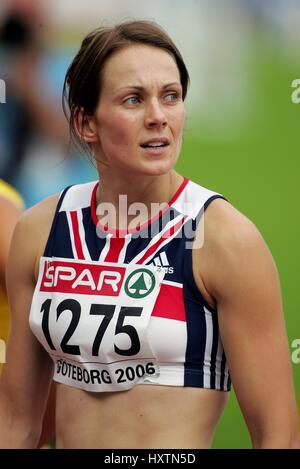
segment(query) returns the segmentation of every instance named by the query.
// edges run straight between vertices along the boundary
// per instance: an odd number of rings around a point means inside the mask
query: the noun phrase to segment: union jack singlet
[[[75,387],[95,392],[124,390],[138,384],[185,386],[230,391],[231,382],[225,355],[219,333],[217,311],[207,303],[196,286],[192,270],[192,247],[196,229],[203,220],[205,208],[215,199],[224,197],[185,178],[175,195],[159,214],[132,230],[112,232],[99,224],[96,212],[96,193],[98,182],[75,185],[64,190],[60,197],[43,257],[41,258],[39,277],[34,294],[30,314],[30,327],[54,361],[54,380]]]

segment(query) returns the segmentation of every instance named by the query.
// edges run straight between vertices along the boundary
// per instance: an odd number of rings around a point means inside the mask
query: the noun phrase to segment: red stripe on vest
[[[120,253],[125,243],[125,237],[111,237],[110,240],[110,246],[108,251],[104,260],[104,262],[118,262]]]
[[[173,226],[164,232],[162,234],[161,238],[148,249],[142,257],[142,258],[137,261],[137,264],[143,264],[146,260],[149,257],[153,254],[164,241],[172,236],[183,224],[187,218],[185,215],[182,219]]]
[[[77,258],[81,260],[84,260],[85,258],[82,247],[82,244],[79,231],[78,216],[76,211],[71,211],[70,213],[74,238],[76,252],[77,254]]]
[[[183,288],[174,286],[167,284],[162,283],[160,291],[153,310],[152,312],[152,316],[165,318],[177,320],[181,321],[186,322],[186,314],[184,305],[183,292]]]

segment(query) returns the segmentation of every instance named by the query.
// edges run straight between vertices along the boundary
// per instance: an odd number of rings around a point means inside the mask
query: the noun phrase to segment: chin
[[[163,162],[159,163],[157,161],[155,164],[147,165],[144,166],[139,173],[144,175],[153,176],[160,176],[168,173],[174,168],[175,164],[175,163],[170,164],[170,161],[169,163]]]
[[[141,173],[142,171],[144,175],[145,174],[156,176],[163,175],[171,171],[175,166],[178,158],[171,157],[167,158],[163,158],[155,160],[143,161],[143,163],[141,166]]]

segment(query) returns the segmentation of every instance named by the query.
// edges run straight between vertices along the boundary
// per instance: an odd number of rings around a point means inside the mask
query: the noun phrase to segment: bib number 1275
[[[132,345],[127,349],[121,349],[114,344],[114,352],[123,356],[132,356],[137,354],[140,350],[141,346],[137,330],[133,325],[124,324],[125,317],[141,317],[143,307],[132,307],[122,306],[119,313],[115,330],[115,336],[121,333],[126,333],[129,337]],[[56,309],[56,321],[66,311],[71,311],[72,316],[71,321],[60,343],[61,350],[65,353],[75,355],[80,355],[81,353],[79,345],[70,344],[69,342],[77,327],[80,321],[81,313],[81,305],[77,300],[71,299],[65,299],[59,303]],[[102,340],[107,329],[113,317],[116,305],[91,304],[89,315],[95,315],[102,316],[102,320],[94,339],[92,347],[92,356],[98,356]],[[46,299],[41,307],[42,319],[42,329],[46,340],[49,346],[52,350],[56,350],[52,340],[49,328],[49,316],[52,299]]]

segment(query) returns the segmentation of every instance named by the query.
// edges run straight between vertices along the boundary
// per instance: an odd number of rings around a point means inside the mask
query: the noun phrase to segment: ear
[[[75,110],[73,119],[74,127],[79,138],[89,143],[94,143],[100,140],[97,131],[97,127],[94,116],[88,114],[84,114],[84,109],[81,107],[79,107]]]

